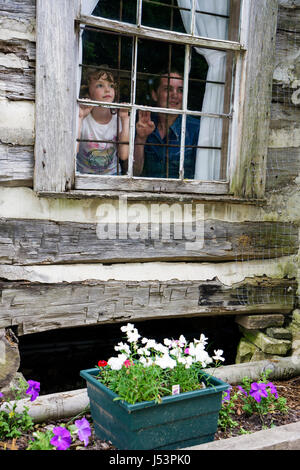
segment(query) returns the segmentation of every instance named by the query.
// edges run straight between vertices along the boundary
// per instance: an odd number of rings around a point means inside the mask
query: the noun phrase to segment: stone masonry
[[[236,358],[236,363],[244,363],[285,356],[300,356],[300,309],[295,309],[290,317],[278,314],[253,315],[237,316],[236,320],[243,335],[238,346]]]

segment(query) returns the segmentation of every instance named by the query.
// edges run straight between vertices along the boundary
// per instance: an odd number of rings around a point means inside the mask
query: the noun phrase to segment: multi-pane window
[[[82,59],[79,65],[80,89],[78,102],[85,117],[80,120],[85,130],[79,128],[76,158],[76,189],[106,189],[112,184],[120,185],[120,189],[134,189],[135,182],[141,190],[150,190],[154,187],[150,180],[159,179],[168,180],[164,187],[166,191],[175,191],[179,184],[188,191],[195,187],[195,181],[211,181],[226,182],[228,161],[230,152],[233,92],[235,81],[235,64],[242,48],[239,42],[239,24],[240,2],[235,0],[123,0],[83,1],[79,23],[82,52]],[[106,176],[119,176],[116,183]],[[224,192],[224,186],[219,185],[220,192]]]
[[[36,0],[37,15],[36,34],[37,38],[36,59],[36,120],[34,189],[41,194],[74,193],[75,197],[86,197],[88,191],[93,196],[135,192],[134,197],[158,198],[160,193],[176,193],[187,194],[187,198],[203,194],[223,195],[243,197],[263,197],[268,140],[268,134],[278,0],[147,0]],[[91,116],[108,127],[97,134],[82,133],[81,124],[91,122]],[[90,163],[77,157],[82,140],[92,152],[92,172],[84,172]],[[86,81],[87,74],[101,71],[103,65],[110,66],[104,70],[113,76],[92,75],[92,90]],[[99,77],[109,82],[106,96],[102,94]],[[91,115],[88,121],[83,115]]]

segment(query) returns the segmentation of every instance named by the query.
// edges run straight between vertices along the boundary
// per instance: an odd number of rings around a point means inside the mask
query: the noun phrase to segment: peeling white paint
[[[1,110],[0,117],[0,139],[3,143],[7,143],[23,145],[32,145],[34,138],[35,114],[35,105],[33,102],[23,101],[11,101],[1,98],[0,103]]]
[[[32,20],[27,21],[19,19],[17,20],[9,18],[0,18],[0,40],[4,40],[21,39],[30,41],[35,43],[36,38],[34,21]]]
[[[119,204],[119,200],[97,199],[92,198],[80,199],[52,198],[38,197],[32,189],[19,187],[20,188],[10,188],[0,187],[0,217],[6,218],[27,219],[35,219],[89,223],[95,223],[99,222],[99,208],[101,204],[107,204],[117,209]],[[263,220],[263,209],[255,206],[224,203],[207,203],[205,206],[205,219],[214,219],[235,222]],[[128,207],[135,206],[135,203],[128,202]],[[148,209],[151,203],[146,203],[145,205]]]
[[[0,266],[0,277],[9,280],[25,280],[33,282],[49,283],[72,282],[82,282],[88,280],[111,281],[109,280],[128,281],[168,281],[172,280],[187,281],[192,281],[197,280],[201,281],[212,280],[216,278],[225,285],[230,286],[236,283],[242,282],[245,278],[250,278],[256,276],[267,276],[271,278],[281,278],[283,274],[282,267],[286,264],[294,261],[294,257],[284,257],[279,259],[271,260],[255,260],[246,262],[206,263],[174,263],[160,262],[116,264],[112,265],[94,264],[56,265],[43,266],[37,265],[28,267],[12,266]]]

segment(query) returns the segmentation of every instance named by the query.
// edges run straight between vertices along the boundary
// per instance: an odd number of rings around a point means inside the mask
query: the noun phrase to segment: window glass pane
[[[181,109],[182,109],[183,78],[184,64],[185,47],[181,45],[168,44],[164,42],[145,40],[138,40],[138,47],[137,76],[136,104]],[[154,54],[153,51],[159,51],[159,54]]]
[[[99,16],[110,19],[136,24],[137,0],[101,0],[93,12],[93,16]]]
[[[151,113],[151,119],[154,124],[154,130],[148,137],[144,149],[144,163],[142,176],[154,178],[173,178],[178,179],[180,176],[180,154],[181,132],[183,119],[183,115],[173,115],[162,113]],[[198,141],[200,121],[199,118],[188,115],[186,118],[186,128],[184,158],[184,164],[185,178],[194,179],[195,163]]]
[[[230,95],[232,76],[227,52],[212,50],[214,49],[193,48],[191,57],[191,67],[189,79],[188,109],[195,111],[200,111],[208,113],[220,114],[224,113],[224,108],[225,90]]]
[[[228,35],[229,15],[229,8],[230,0],[197,0],[196,4],[194,24],[194,34],[196,35],[213,39],[227,39]],[[184,26],[187,33],[191,34],[191,9],[192,1],[186,0],[178,0],[178,4],[180,8],[181,15]]]
[[[118,102],[125,103],[130,103],[131,97],[131,85],[132,41],[131,37],[126,37],[85,27],[83,33],[83,61],[80,65],[81,77],[81,84],[79,94],[79,98],[103,102],[110,104]],[[78,139],[76,165],[78,172],[86,174],[109,175],[120,175],[126,173],[129,153],[129,109],[108,107],[104,105],[98,106],[88,106],[80,104],[79,112]]]
[[[228,40],[228,23],[229,17],[217,15],[206,13],[197,13],[196,11],[195,18],[195,33],[196,35],[213,39],[223,39]]]
[[[82,85],[87,84],[87,74],[90,68],[98,67],[102,68],[103,65],[108,66],[113,74],[116,85],[115,102],[130,102],[131,92],[131,76],[132,54],[132,38],[106,32],[99,31],[85,26],[83,34],[83,47],[82,74]]]
[[[206,86],[206,81],[208,69],[208,65],[206,60],[203,55],[198,53],[195,48],[192,48],[191,53],[191,66],[189,76],[188,102],[188,109],[194,111],[201,111],[202,109],[203,100]]]
[[[202,116],[200,120],[200,129],[196,154],[194,179],[205,181],[213,180],[218,181],[226,178],[226,163],[228,144],[225,131],[228,120],[224,118],[213,118]]]
[[[127,170],[129,147],[129,122],[128,111],[115,108],[106,109],[100,106],[94,106],[85,116],[80,123],[77,148],[76,171],[83,174],[106,175],[118,175],[125,174]],[[81,105],[81,110],[90,108]]]
[[[179,8],[176,0],[143,0],[142,17],[142,24],[145,26],[162,29],[179,32],[185,33],[186,32],[182,21]]]

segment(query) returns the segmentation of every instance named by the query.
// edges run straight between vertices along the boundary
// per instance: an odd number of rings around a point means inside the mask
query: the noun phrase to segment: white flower
[[[144,367],[148,367],[152,365],[153,364],[153,360],[150,358],[141,357],[139,360],[139,361]]]
[[[169,346],[168,347],[171,345],[172,341],[170,339],[166,338],[165,338],[163,342],[164,342],[165,346]]]
[[[139,348],[138,347],[137,352],[139,355],[143,355],[150,356],[150,352],[146,347],[144,348]]]
[[[180,335],[179,340],[179,346],[182,347],[186,344],[186,340],[184,336],[182,335]]]
[[[108,360],[108,364],[111,368],[113,370],[119,370],[121,369],[124,362],[127,358],[128,357],[124,354],[119,354],[118,357],[112,357]]]
[[[214,350],[215,356],[213,356],[213,359],[217,361],[224,361],[226,360],[222,357],[223,351],[224,350]]]
[[[153,347],[156,351],[161,352],[163,354],[168,354],[168,348],[159,343],[155,343],[155,345]]]
[[[137,342],[138,338],[140,338],[140,336],[137,329],[135,328],[131,331],[127,331],[127,337],[129,342],[135,342],[133,343]]]
[[[202,344],[204,347],[207,343],[208,338],[204,336],[206,335],[202,334],[201,333],[200,338],[199,340],[194,339],[194,342],[200,344]]]
[[[202,367],[206,367],[207,365],[208,364],[212,362],[212,360],[208,354],[203,348],[201,344],[202,343],[198,343],[195,349],[195,359],[197,362],[201,362]]]
[[[148,349],[152,349],[151,348],[155,349],[156,345],[157,345],[156,341],[152,339],[148,339],[145,347]]]
[[[168,354],[165,354],[161,357],[157,357],[155,360],[155,364],[162,368],[163,369],[169,368],[173,369],[177,365],[176,361],[171,358]]]
[[[181,349],[177,348],[174,348],[169,351],[170,355],[174,355],[172,356],[179,357],[181,354]]]
[[[129,357],[131,350],[130,352],[130,348],[128,344],[126,343],[125,343],[119,342],[121,343],[117,343],[119,344],[113,348],[117,351],[125,352]]]
[[[190,368],[190,367],[192,364],[194,362],[192,357],[190,356],[186,357],[185,358],[185,363],[186,361],[185,368]]]
[[[128,325],[123,326],[120,328],[122,332],[128,332],[134,329],[134,325],[130,323],[126,324]]]

